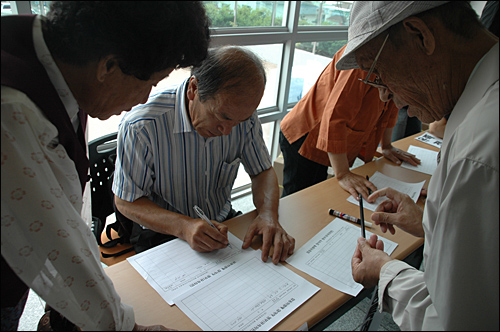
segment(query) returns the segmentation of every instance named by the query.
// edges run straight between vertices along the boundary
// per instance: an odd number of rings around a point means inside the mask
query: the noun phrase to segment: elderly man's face
[[[442,118],[439,114],[440,106],[436,101],[436,96],[440,94],[433,85],[437,82],[432,77],[432,72],[426,68],[423,56],[407,48],[400,49],[396,49],[389,38],[375,66],[373,73],[377,75],[390,90],[386,93],[392,93],[392,98],[395,104],[399,109],[405,106],[409,105],[408,112],[409,116],[417,116],[423,123],[429,123]],[[367,72],[373,63],[375,57],[381,46],[386,34],[382,34],[369,42],[356,51],[356,60],[359,67]]]
[[[79,101],[80,107],[86,111],[90,116],[102,120],[107,119],[113,115],[118,115],[124,111],[130,111],[135,105],[146,103],[153,86],[166,77],[173,71],[173,68],[158,72],[153,74],[150,79],[146,81],[140,80],[132,75],[126,75],[117,67],[102,83],[99,87],[95,89],[94,93],[86,95],[84,100]]]
[[[201,102],[199,98],[196,79],[192,77],[188,87],[189,113],[193,127],[202,137],[215,137],[230,134],[232,128],[249,119],[258,107],[263,94],[263,87],[253,93],[249,91],[237,95],[228,93],[220,94],[214,99],[208,100]]]

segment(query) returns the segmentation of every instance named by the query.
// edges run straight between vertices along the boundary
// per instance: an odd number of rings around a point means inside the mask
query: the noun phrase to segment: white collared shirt
[[[58,130],[23,92],[2,85],[1,140],[1,174],[2,179],[1,216],[1,237],[2,255],[20,278],[52,307],[84,330],[131,330],[135,323],[133,309],[122,303],[112,283],[103,270],[100,260],[100,253],[94,235],[81,217],[82,205],[81,185],[74,163],[68,156],[63,146],[57,143]],[[33,29],[34,43],[36,51],[70,116],[75,119],[73,127],[78,128],[78,105],[49,53],[42,36],[40,20],[37,16]]]
[[[497,42],[477,65],[448,120],[441,150],[441,160],[430,181],[423,219],[423,226],[425,234],[424,253],[424,272],[418,271],[401,261],[392,261],[385,264],[380,273],[379,292],[382,308],[392,314],[395,322],[404,330],[499,330],[499,174],[500,170],[499,155],[499,46]]]

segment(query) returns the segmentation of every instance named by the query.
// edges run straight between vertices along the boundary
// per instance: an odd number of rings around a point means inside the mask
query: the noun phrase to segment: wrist
[[[393,147],[391,143],[387,143],[389,144],[381,144],[381,149],[384,150],[391,150]]]

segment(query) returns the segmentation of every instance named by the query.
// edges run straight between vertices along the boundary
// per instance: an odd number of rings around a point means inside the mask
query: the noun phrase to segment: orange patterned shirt
[[[309,91],[283,119],[281,123],[281,131],[291,144],[308,133],[307,137],[299,151],[302,156],[318,163],[329,166],[330,162],[327,153],[346,153],[351,167],[356,157],[359,157],[366,162],[371,161],[380,142],[385,129],[395,127],[399,111],[391,99],[389,102],[381,102],[378,89],[361,82],[358,78],[364,79],[367,73],[360,69],[339,71],[335,68],[335,64],[341,56],[345,48],[345,46],[336,53],[331,62],[324,70],[314,85]],[[371,80],[375,79],[375,75],[372,75]]]

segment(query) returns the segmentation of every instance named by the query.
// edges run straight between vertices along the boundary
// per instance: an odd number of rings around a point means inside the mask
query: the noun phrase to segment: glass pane
[[[263,97],[258,107],[258,109],[275,106],[277,102],[277,95],[279,83],[279,75],[281,67],[283,48],[283,44],[270,44],[266,45],[260,45],[244,46],[259,56],[263,62],[266,72],[267,81]]]
[[[45,16],[49,10],[51,1],[30,1],[31,8],[32,14],[43,15]]]
[[[212,27],[217,28],[222,28],[226,27],[230,28],[239,27],[260,27],[283,26],[284,1],[203,1],[208,15],[212,22]]]
[[[11,2],[9,1],[2,1],[1,4],[1,16],[11,15],[14,14],[14,13],[11,6]]]
[[[349,14],[353,1],[302,1],[301,4],[299,22],[299,26],[316,25],[349,26]]]
[[[297,43],[294,58],[292,69],[292,76],[289,94],[289,103],[298,102],[308,91],[316,81],[323,70],[331,61],[336,52],[346,44],[347,40],[340,40],[342,41],[320,42]]]

